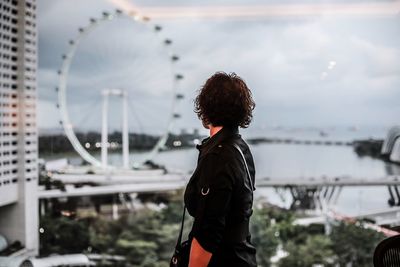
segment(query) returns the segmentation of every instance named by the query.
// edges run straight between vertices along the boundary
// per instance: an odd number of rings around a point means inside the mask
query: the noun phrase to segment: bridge
[[[39,190],[39,198],[75,197],[76,196],[113,194],[118,193],[127,193],[150,192],[175,190],[183,188],[186,184],[187,175],[179,174],[174,174],[152,175],[148,176],[144,175],[133,177],[129,175],[112,175],[90,174],[55,174],[51,177],[68,185],[65,191],[56,189],[50,190]],[[330,177],[326,176],[314,177],[265,177],[256,179],[256,185],[258,188],[263,187],[288,188],[314,188],[354,186],[396,186],[400,185],[400,175],[388,175],[390,176],[364,177],[336,176]],[[94,186],[75,187],[70,184],[101,184]]]
[[[322,202],[329,204],[336,203],[339,197],[343,187],[378,186],[384,186],[388,188],[389,197],[388,197],[387,201],[390,206],[400,206],[400,191],[398,187],[400,184],[400,175],[394,175],[370,177],[357,177],[347,176],[336,176],[330,177],[326,176],[314,177],[309,177],[289,178],[291,177],[274,178],[266,177],[257,179],[256,186],[259,187],[274,187],[279,193],[279,190],[289,190],[293,199],[291,207],[293,209],[314,209],[322,206]]]
[[[60,189],[42,190],[38,192],[39,199],[64,198],[103,195],[157,192],[175,191],[184,188],[187,182],[188,175],[180,174],[148,175],[133,177],[128,174],[113,175],[95,174],[54,174],[54,178],[61,181],[65,184],[65,190]],[[329,204],[337,201],[343,187],[370,186],[387,186],[389,194],[388,203],[392,206],[400,206],[400,194],[398,187],[400,184],[400,175],[391,175],[383,177],[362,177],[340,176],[326,177],[328,176],[314,177],[277,177],[273,178],[269,177],[257,178],[256,183],[257,188],[268,187],[272,187],[278,190],[289,190],[293,199],[292,209],[315,209],[324,201]]]
[[[361,177],[339,176],[331,177],[323,176],[319,177],[281,178],[276,178],[266,177],[257,179],[257,188],[270,187],[283,190],[289,190],[293,199],[292,209],[313,209],[320,210],[324,207],[336,202],[343,187],[372,186],[387,186],[389,190],[389,205],[391,200],[394,206],[400,206],[400,195],[397,187],[400,183],[400,176],[396,175],[381,177]],[[129,183],[124,176],[114,178],[110,177],[107,178],[106,184],[94,186],[89,185],[76,187],[73,183],[80,182],[92,182],[99,181],[104,182],[106,178],[100,175],[96,175],[89,178],[85,174],[80,180],[79,178],[83,174],[71,175],[59,174],[54,176],[67,182],[64,190],[59,189],[41,190],[37,193],[40,199],[65,198],[91,196],[142,193],[149,193],[166,192],[180,190],[185,187],[187,182],[185,176],[175,175],[171,175],[163,177],[151,176],[147,177],[147,182],[145,177],[138,177]],[[400,208],[393,207],[386,210],[356,215],[353,219],[367,219],[372,221],[377,225],[395,225],[400,223]],[[324,216],[308,218],[299,220],[297,224],[318,223],[325,223],[326,217]],[[111,184],[116,181],[120,182],[117,184]]]
[[[316,139],[317,140],[310,139],[304,139],[284,138],[253,138],[248,140],[247,139],[248,143],[254,144],[263,143],[282,144],[303,145],[310,145],[329,146],[352,146],[353,142],[338,140],[330,140]]]
[[[159,183],[146,183],[109,185],[99,186],[86,186],[82,187],[66,186],[65,190],[56,189],[46,190],[39,190],[38,195],[39,199],[64,198],[89,196],[106,195],[118,194],[123,193],[139,193],[158,192],[162,192],[178,190],[184,188],[185,182],[163,182]]]
[[[378,177],[355,177],[343,175],[344,176],[337,176],[327,177],[329,176],[311,177],[313,176],[308,177],[290,178],[291,177],[274,178],[266,177],[257,179],[256,184],[259,187],[315,187],[338,186],[379,186],[400,185],[400,175],[393,175]]]

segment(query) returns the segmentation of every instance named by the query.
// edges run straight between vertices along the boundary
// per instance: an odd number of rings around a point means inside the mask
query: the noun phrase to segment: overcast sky
[[[176,125],[176,129],[201,127],[193,111],[193,98],[208,76],[217,71],[235,72],[246,80],[253,93],[257,105],[255,111],[253,124],[248,131],[261,129],[266,126],[313,127],[340,126],[371,126],[384,127],[399,124],[400,110],[400,15],[393,17],[333,17],[321,16],[297,19],[281,17],[275,19],[258,17],[250,19],[183,19],[151,21],[164,27],[158,35],[148,26],[125,19],[104,23],[84,38],[77,51],[68,78],[68,110],[76,128],[100,130],[101,90],[110,87],[124,88],[129,91],[130,130],[156,131],[164,126],[170,112],[171,86],[172,73],[182,73],[185,77],[178,87],[186,96],[177,108],[183,116]],[[39,58],[39,106],[39,128],[57,128],[60,117],[56,108],[57,96],[54,89],[58,83],[57,71],[62,63],[61,56],[68,48],[68,41],[78,35],[78,28],[87,25],[90,17],[99,17],[102,11],[112,11],[115,7],[105,0],[38,0]],[[254,1],[167,1],[172,5],[217,5],[271,4],[279,1]],[[161,43],[165,37],[173,40],[172,50],[182,59],[175,64],[171,73],[167,52]],[[112,128],[120,126],[120,103],[114,99],[111,104]],[[138,8],[145,5],[160,6],[165,5],[166,1],[133,1]],[[305,4],[319,1],[299,1]],[[345,3],[350,1],[334,1]]]

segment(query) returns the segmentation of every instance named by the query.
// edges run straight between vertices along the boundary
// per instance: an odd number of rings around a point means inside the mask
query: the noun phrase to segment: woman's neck
[[[222,126],[212,126],[210,123],[209,127],[210,133],[210,137],[212,137],[214,135],[224,127]]]

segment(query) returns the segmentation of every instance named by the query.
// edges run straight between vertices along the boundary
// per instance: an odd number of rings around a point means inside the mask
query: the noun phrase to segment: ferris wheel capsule
[[[172,55],[171,58],[172,61],[178,61],[179,59],[180,58],[176,55]]]
[[[176,74],[175,77],[177,80],[180,80],[184,78],[185,77],[181,74]]]

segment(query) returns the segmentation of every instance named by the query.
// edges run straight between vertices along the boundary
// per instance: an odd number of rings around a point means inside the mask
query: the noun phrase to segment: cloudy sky
[[[83,39],[74,57],[68,77],[67,95],[68,109],[74,128],[100,130],[101,108],[101,90],[105,88],[123,88],[129,92],[130,126],[132,130],[156,131],[164,127],[170,113],[173,73],[182,73],[185,77],[177,88],[184,93],[185,99],[176,107],[183,116],[176,124],[176,129],[201,127],[193,111],[193,98],[208,76],[217,71],[235,72],[246,80],[253,93],[257,105],[252,126],[247,131],[258,130],[271,126],[303,127],[354,126],[388,127],[399,123],[400,107],[400,13],[396,16],[337,16],[321,15],[302,17],[283,16],[273,17],[227,17],[154,19],[150,23],[162,25],[163,30],[157,34],[150,26],[124,18],[101,24]],[[68,41],[78,36],[78,28],[89,24],[89,18],[101,17],[101,11],[113,11],[116,7],[106,0],[38,0],[39,58],[39,128],[58,128],[59,114],[56,108],[57,96],[54,89],[59,82],[57,72],[62,62],[61,55],[68,51]],[[217,7],[247,6],[251,7],[299,4],[361,4],[366,2],[352,1],[183,1],[168,1],[169,7],[189,7],[193,10]],[[114,98],[110,103],[111,127],[116,129],[120,124],[120,102]],[[158,0],[146,1],[131,1],[137,8],[164,7],[167,2]],[[170,63],[168,54],[172,51],[181,57],[174,65]],[[174,41],[170,49],[165,49],[162,42],[166,37]],[[375,2],[368,1],[367,5]]]

